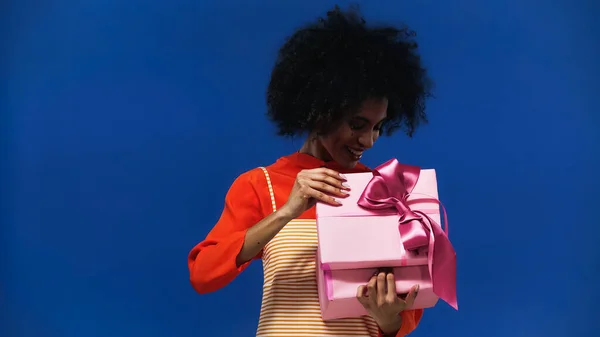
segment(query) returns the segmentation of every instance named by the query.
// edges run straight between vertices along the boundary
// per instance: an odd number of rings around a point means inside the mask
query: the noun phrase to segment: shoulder
[[[262,167],[258,167],[251,169],[242,173],[235,178],[233,182],[232,186],[236,185],[253,186],[262,181],[265,180],[265,175]]]
[[[263,191],[267,191],[267,182],[265,172],[262,167],[257,167],[242,173],[235,178],[229,189],[228,194],[246,195],[255,193],[258,194]]]
[[[251,209],[264,217],[272,212],[272,200],[275,183],[268,182],[268,179],[272,180],[269,171],[265,172],[265,168],[261,167],[256,167],[240,174],[234,181],[227,192],[226,201],[230,209]],[[280,184],[275,185],[280,187]]]

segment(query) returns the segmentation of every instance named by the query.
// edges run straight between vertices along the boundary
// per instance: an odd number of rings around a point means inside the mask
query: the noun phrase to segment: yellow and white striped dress
[[[290,221],[265,247],[262,255],[264,276],[263,295],[259,323],[256,336],[300,336],[304,337],[315,336],[348,336],[377,337],[379,329],[375,321],[367,316],[337,320],[332,322],[325,322],[321,319],[316,280],[316,270],[317,232],[315,219],[297,219]],[[270,178],[267,170],[262,168],[266,178],[274,213],[277,208]]]

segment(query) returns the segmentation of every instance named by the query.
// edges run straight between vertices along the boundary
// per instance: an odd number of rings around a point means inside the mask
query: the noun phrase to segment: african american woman
[[[397,296],[394,290],[394,275],[382,271],[357,290],[357,296],[369,315],[325,322],[321,319],[316,280],[315,259],[317,241],[315,206],[317,202],[339,205],[346,196],[345,173],[370,171],[360,161],[363,153],[373,147],[380,135],[390,135],[399,128],[411,136],[420,123],[426,122],[425,100],[430,94],[430,82],[420,60],[413,32],[404,26],[368,26],[356,7],[345,11],[336,6],[324,17],[296,31],[282,46],[273,69],[267,92],[267,116],[277,127],[280,136],[305,136],[305,142],[297,152],[280,158],[271,165],[250,170],[237,177],[229,189],[221,217],[205,239],[191,250],[188,260],[191,283],[198,293],[214,292],[229,283],[255,259],[262,259],[264,274],[263,298],[256,336],[403,336],[414,330],[422,317],[423,310],[404,310],[415,299],[417,286],[405,297]]]

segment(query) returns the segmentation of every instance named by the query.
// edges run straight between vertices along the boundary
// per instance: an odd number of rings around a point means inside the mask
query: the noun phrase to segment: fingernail
[[[339,174],[339,175],[342,179],[347,180],[347,178],[344,174],[340,173]]]
[[[348,189],[349,190],[350,190],[350,186],[345,182],[343,182],[342,185],[343,187]]]
[[[418,293],[419,289],[420,289],[420,285],[417,285],[415,289],[415,294]]]

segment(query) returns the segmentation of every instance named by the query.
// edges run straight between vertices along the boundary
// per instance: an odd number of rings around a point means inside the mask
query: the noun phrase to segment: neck
[[[308,154],[323,161],[328,161],[332,160],[331,157],[327,151],[322,145],[318,138],[318,137],[312,135],[307,138],[302,146],[299,151],[301,153]]]

